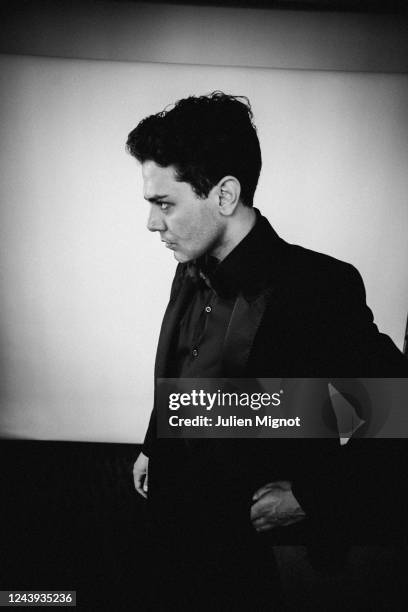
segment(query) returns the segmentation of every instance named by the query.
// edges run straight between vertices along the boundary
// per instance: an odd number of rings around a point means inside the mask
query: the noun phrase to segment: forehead
[[[162,194],[176,193],[182,184],[176,180],[175,168],[173,166],[163,167],[159,166],[153,161],[145,161],[142,165],[142,171],[144,195],[144,199],[150,199]]]

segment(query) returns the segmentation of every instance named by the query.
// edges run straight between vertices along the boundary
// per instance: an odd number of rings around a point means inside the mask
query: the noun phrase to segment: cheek
[[[173,226],[173,233],[178,239],[184,243],[187,243],[194,240],[195,233],[195,229],[189,221],[188,221],[178,223],[177,226]]]
[[[181,245],[189,249],[201,248],[210,243],[216,231],[216,223],[214,217],[202,201],[197,204],[202,208],[190,210],[188,214],[184,214],[178,218],[173,220],[170,230],[173,235],[180,240]]]
[[[177,224],[177,228],[174,228],[175,233],[183,240],[187,242],[195,243],[204,237],[207,232],[208,227],[207,223],[205,219],[200,217],[196,217],[194,218],[190,217],[185,219],[182,221],[180,220]]]

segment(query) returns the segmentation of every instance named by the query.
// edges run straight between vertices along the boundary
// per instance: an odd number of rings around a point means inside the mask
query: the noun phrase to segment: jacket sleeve
[[[311,452],[312,457],[293,484],[294,494],[310,519],[314,530],[324,540],[348,538],[357,543],[377,542],[382,539],[389,540],[394,534],[397,538],[404,530],[407,515],[404,500],[407,487],[406,480],[401,473],[401,466],[408,457],[406,439],[387,439],[364,437],[364,426],[355,433],[344,446],[330,447],[330,440],[313,440],[316,449]],[[380,333],[374,322],[372,313],[366,303],[364,284],[358,271],[350,265],[345,265],[336,289],[329,292],[326,326],[327,337],[331,345],[327,352],[327,359],[331,359],[331,384],[341,393],[348,376],[353,387],[353,378],[404,378],[408,376],[408,361],[387,335]],[[360,419],[371,419],[364,401],[355,407]]]
[[[142,447],[142,451],[145,456],[150,457],[153,450],[154,442],[156,438],[156,409],[154,404],[150,417],[149,423],[144,440]]]
[[[353,377],[375,377],[382,378],[391,377],[395,378],[408,376],[408,360],[386,334],[380,333],[374,321],[372,312],[366,303],[366,293],[360,273],[352,266],[347,264],[346,269],[347,275],[340,296],[342,310],[339,317],[339,342],[343,352],[353,366]]]
[[[156,367],[155,365],[154,388],[154,395],[153,408],[150,417],[149,423],[142,447],[142,451],[146,456],[150,457],[153,451],[155,441],[157,437],[157,431],[156,416],[157,412],[156,401]],[[183,276],[186,270],[186,266],[178,264],[172,284],[170,294],[170,300],[167,309],[178,292]],[[157,352],[156,354],[156,362],[157,360]]]

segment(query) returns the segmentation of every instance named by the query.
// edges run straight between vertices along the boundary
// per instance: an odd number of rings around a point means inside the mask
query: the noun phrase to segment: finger
[[[268,520],[273,517],[276,513],[277,507],[269,505],[264,507],[257,503],[252,507],[250,512],[251,520],[256,520],[262,518]]]
[[[298,518],[297,520],[288,520],[284,522],[282,522],[281,526],[284,527],[286,527],[294,524],[298,522],[299,522]]]
[[[252,500],[256,501],[257,500],[274,487],[274,484],[272,483],[268,483],[257,490],[253,495]]]
[[[291,482],[284,480],[280,480],[269,484],[273,485],[275,487],[282,489],[286,491],[291,490]]]
[[[274,527],[281,522],[279,517],[275,516],[270,516],[266,517],[262,517],[252,520],[252,524],[256,529],[267,526],[272,527],[270,528]]]
[[[251,515],[258,516],[256,515],[272,514],[277,511],[281,501],[278,497],[275,496],[271,493],[266,494],[252,505],[250,510]]]
[[[278,514],[272,515],[268,515],[259,517],[251,517],[251,521],[254,528],[259,532],[270,530],[279,527],[286,527],[292,525],[301,521],[305,518],[305,515],[291,514]]]
[[[256,526],[254,525],[257,532],[261,532],[273,529],[284,527],[290,524],[286,519],[276,519],[276,520],[264,522],[257,525]]]
[[[147,499],[147,493],[143,488],[140,483],[140,485],[136,486],[136,490],[140,495],[146,499]]]
[[[148,474],[147,472],[143,483],[143,489],[146,494],[147,494],[148,490]]]
[[[280,526],[280,522],[278,521],[272,520],[274,521],[255,521],[253,524],[254,529],[258,532],[261,532],[268,531]]]
[[[142,496],[142,497],[147,498],[147,492],[144,491],[143,486],[143,477],[142,475],[135,472],[134,473],[134,483],[136,491]]]
[[[285,526],[287,525],[291,525],[299,522],[303,520],[304,520],[305,516],[294,516],[286,521]]]
[[[275,529],[278,525],[274,524],[266,524],[255,528],[258,533],[260,533],[268,531]]]
[[[275,481],[264,486],[257,490],[254,494],[252,498],[253,501],[257,501],[262,497],[274,491],[278,492],[285,491],[291,491],[291,483],[288,481]]]
[[[134,486],[136,490],[136,491],[140,492],[142,482],[141,484],[141,482],[140,475],[136,474],[134,474]]]
[[[252,520],[252,524],[255,529],[257,529],[264,526],[267,522],[263,519],[254,519],[256,520]]]

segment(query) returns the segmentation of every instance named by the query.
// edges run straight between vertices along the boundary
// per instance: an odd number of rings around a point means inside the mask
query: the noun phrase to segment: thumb
[[[269,484],[274,488],[279,488],[285,491],[287,491],[291,490],[292,484],[291,486],[291,482],[283,480],[279,480],[281,481],[277,481]]]
[[[256,501],[266,493],[272,489],[274,488],[274,483],[268,483],[257,490],[253,495],[252,500]]]
[[[143,485],[143,489],[146,493],[148,490],[148,472],[146,472],[146,474]]]

